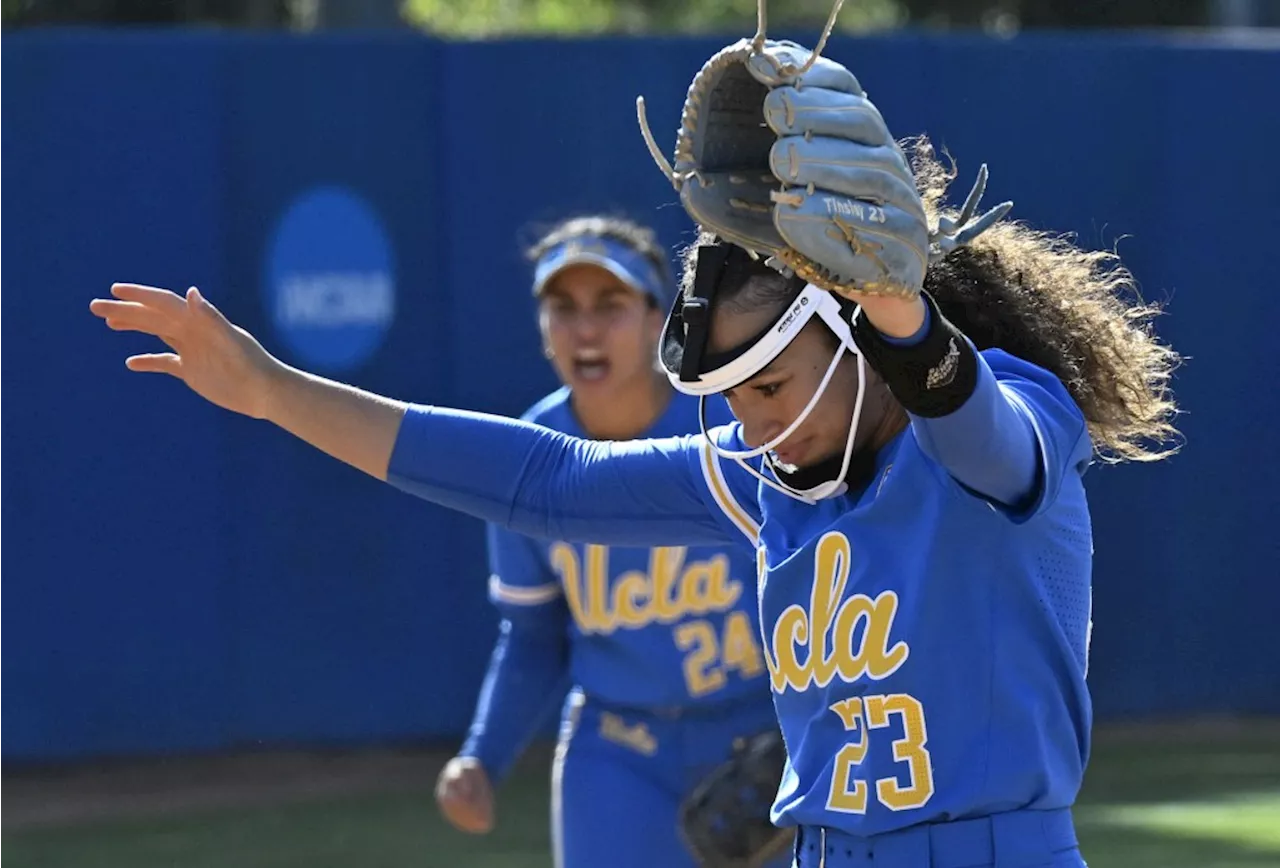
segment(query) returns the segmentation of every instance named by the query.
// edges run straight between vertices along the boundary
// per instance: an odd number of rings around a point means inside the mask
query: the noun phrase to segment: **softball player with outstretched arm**
[[[677,834],[679,805],[711,767],[730,756],[734,742],[776,727],[759,636],[753,552],[741,546],[610,547],[531,538],[489,525],[490,596],[502,615],[500,632],[467,740],[439,777],[436,796],[445,817],[463,831],[488,832],[494,821],[493,791],[552,707],[572,687],[564,707],[552,781],[552,831],[556,863],[563,868],[693,866],[692,857]],[[698,400],[675,392],[655,364],[656,346],[674,292],[667,259],[650,230],[618,217],[590,216],[568,220],[552,229],[530,249],[544,350],[564,386],[533,405],[523,419],[577,437],[616,441],[687,434],[698,430]],[[727,421],[728,410],[717,400],[713,416]]]
[[[938,210],[948,178],[923,144],[915,153],[914,176],[861,90],[823,86],[853,80],[846,70],[810,64],[791,47],[773,57],[762,37],[756,60],[791,74],[813,68],[822,79],[764,101],[770,124],[819,124],[822,132],[795,136],[775,167],[759,123],[740,125],[741,149],[678,152],[746,156],[762,142],[766,173],[818,171],[830,189],[806,212],[805,186],[766,197],[796,246],[762,257],[744,229],[757,208],[692,246],[662,340],[661,360],[674,387],[697,396],[724,395],[737,421],[692,435],[623,442],[590,441],[527,422],[390,400],[284,366],[192,289],[185,298],[157,289],[121,284],[91,308],[112,326],[164,338],[172,352],[130,358],[131,370],[169,373],[220,406],[271,421],[328,453],[408,492],[530,535],[613,545],[716,545],[742,541],[757,554],[763,655],[789,760],[772,811],[776,824],[796,828],[795,863],[802,868],[1063,868],[1083,866],[1070,813],[1089,754],[1091,710],[1085,679],[1091,616],[1091,534],[1083,475],[1092,458],[1149,460],[1165,456],[1174,407],[1165,387],[1177,355],[1146,328],[1152,311],[1122,297],[1128,277],[1108,259],[987,214],[973,220],[976,194],[961,212]],[[713,168],[676,165],[672,177],[714,195]],[[801,242],[821,268],[805,279],[778,265],[779,257],[799,264]],[[755,174],[719,186],[749,206]],[[829,291],[809,282],[840,273],[852,260],[854,276]],[[809,146],[839,153],[837,160],[804,159]],[[692,208],[704,228],[718,215]]]

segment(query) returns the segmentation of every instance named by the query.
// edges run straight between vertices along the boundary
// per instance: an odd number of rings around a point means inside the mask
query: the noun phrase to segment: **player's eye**
[[[602,310],[610,312],[618,312],[626,309],[632,304],[633,300],[632,294],[627,292],[614,291],[604,294],[599,301],[599,305]]]
[[[775,382],[756,385],[752,388],[761,395],[766,398],[775,396],[782,386],[782,382]]]

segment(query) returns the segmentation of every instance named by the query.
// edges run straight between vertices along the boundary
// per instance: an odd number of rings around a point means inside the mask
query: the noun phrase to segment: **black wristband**
[[[886,340],[862,313],[854,323],[853,336],[868,363],[883,379],[896,399],[908,412],[921,417],[937,417],[947,415],[960,408],[975,391],[978,371],[976,353],[964,335],[942,315],[933,299],[926,293],[921,293],[929,312],[928,330],[923,339],[910,345],[897,345]]]

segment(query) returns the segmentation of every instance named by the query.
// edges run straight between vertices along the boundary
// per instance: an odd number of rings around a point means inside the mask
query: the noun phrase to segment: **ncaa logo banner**
[[[395,315],[395,275],[390,240],[375,211],[362,197],[345,188],[329,186],[310,189],[293,201],[278,223],[268,247],[264,288],[271,322],[284,343],[300,362],[328,372],[352,371],[367,362],[381,346]]]

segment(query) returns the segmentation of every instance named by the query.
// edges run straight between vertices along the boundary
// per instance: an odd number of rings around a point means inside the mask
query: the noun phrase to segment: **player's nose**
[[[603,331],[602,317],[591,311],[582,311],[575,316],[573,324],[575,335],[580,342],[587,343],[597,340]]]
[[[742,426],[741,433],[745,444],[752,449],[758,448],[768,442],[782,432],[783,428],[779,421],[761,413],[748,411],[741,414],[739,420]]]

